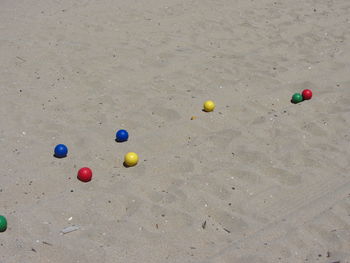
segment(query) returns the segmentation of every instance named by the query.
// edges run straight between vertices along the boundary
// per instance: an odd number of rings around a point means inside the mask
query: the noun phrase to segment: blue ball
[[[119,142],[123,142],[128,140],[129,135],[127,131],[122,129],[118,131],[117,130],[116,137],[116,141]]]
[[[63,144],[59,144],[55,147],[54,152],[55,157],[60,158],[66,157],[68,152],[68,148]]]

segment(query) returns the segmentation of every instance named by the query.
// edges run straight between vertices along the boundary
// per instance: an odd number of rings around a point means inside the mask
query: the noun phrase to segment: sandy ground
[[[8,230],[0,235],[0,263],[83,262],[207,263],[258,262],[350,262],[350,131],[350,2],[346,0],[152,0],[146,1],[90,0],[0,0],[0,213],[8,218]],[[290,103],[291,94],[310,87],[314,93],[313,99],[296,105]],[[127,169],[122,166],[123,156],[127,151],[136,151],[141,158],[138,166]],[[93,181],[85,184],[76,179],[77,169],[88,165],[94,172]],[[64,142],[69,148],[69,156],[63,160],[52,157],[54,145]],[[115,131],[122,127],[130,132],[130,141],[118,144],[114,141]],[[202,103],[208,99],[214,100],[218,106],[213,113],[202,113]],[[59,231],[70,225],[80,226],[79,230],[61,236]]]

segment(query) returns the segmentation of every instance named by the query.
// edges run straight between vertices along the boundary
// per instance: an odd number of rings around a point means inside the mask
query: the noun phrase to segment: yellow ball
[[[203,106],[204,110],[204,111],[209,112],[213,111],[215,107],[215,103],[213,101],[209,100],[205,102]]]
[[[137,154],[133,152],[130,152],[126,154],[124,160],[124,164],[129,167],[134,166],[138,163],[138,156]]]

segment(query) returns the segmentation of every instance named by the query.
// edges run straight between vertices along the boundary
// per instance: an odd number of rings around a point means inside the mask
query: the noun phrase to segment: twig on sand
[[[232,232],[225,228],[222,229],[224,230],[228,233],[230,233]]]
[[[77,226],[70,226],[68,227],[67,227],[61,230],[62,235],[63,234],[66,234],[77,230],[81,227]]]

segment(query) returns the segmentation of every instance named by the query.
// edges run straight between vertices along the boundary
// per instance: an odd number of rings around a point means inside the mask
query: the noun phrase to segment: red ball
[[[92,171],[91,169],[87,167],[82,167],[84,168],[81,168],[78,172],[77,178],[81,181],[83,182],[87,182],[91,181],[92,177]]]
[[[304,89],[306,90],[303,90],[302,95],[304,100],[310,100],[312,97],[312,91],[308,89]]]

